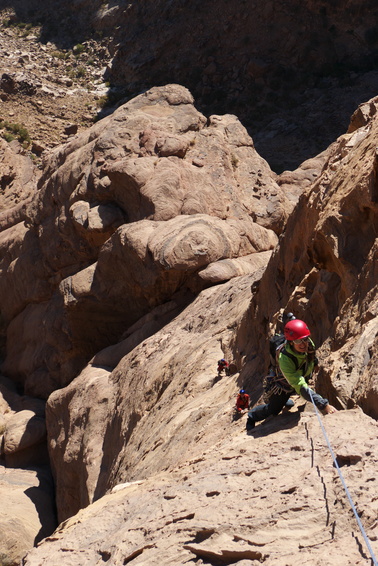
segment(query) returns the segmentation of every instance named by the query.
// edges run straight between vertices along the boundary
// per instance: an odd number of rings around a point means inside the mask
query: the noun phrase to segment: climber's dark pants
[[[271,415],[278,415],[283,408],[293,392],[284,392],[284,391],[278,394],[272,394],[267,404],[260,405],[255,407],[248,412],[248,417],[257,422],[265,419]]]
[[[272,394],[267,404],[257,406],[248,412],[248,418],[256,422],[266,419],[269,415],[278,415],[285,405],[291,395],[295,393],[293,389],[291,392],[282,392],[278,394]],[[311,401],[311,397],[314,401],[314,402],[318,409],[323,410],[328,403],[328,400],[322,397],[311,389],[307,387],[302,386],[300,392],[302,397],[307,401]]]

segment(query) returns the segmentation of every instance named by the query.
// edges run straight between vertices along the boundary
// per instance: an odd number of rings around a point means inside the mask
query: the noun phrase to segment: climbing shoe
[[[289,400],[285,403],[285,407],[289,409],[293,407],[294,405],[294,401],[291,399],[287,399]]]
[[[255,426],[255,421],[249,417],[248,418],[246,424],[246,429],[247,431],[252,430]]]

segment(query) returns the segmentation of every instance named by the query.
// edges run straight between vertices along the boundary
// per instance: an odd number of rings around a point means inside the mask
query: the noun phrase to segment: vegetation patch
[[[29,147],[31,140],[29,133],[27,129],[24,125],[16,123],[11,123],[7,121],[0,121],[0,129],[4,131],[1,134],[4,139],[8,142],[12,141],[16,138],[23,146],[25,148]]]

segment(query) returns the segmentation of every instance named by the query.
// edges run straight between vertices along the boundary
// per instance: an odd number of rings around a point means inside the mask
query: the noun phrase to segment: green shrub
[[[75,56],[79,55],[85,51],[85,46],[82,44],[78,44],[74,46],[72,50]]]
[[[61,60],[67,60],[70,56],[71,55],[67,52],[65,52],[57,50],[51,53],[52,56]]]
[[[78,67],[76,71],[76,77],[78,78],[82,78],[86,76],[86,71],[85,67]]]
[[[5,130],[2,135],[5,140],[9,142],[15,140],[13,139],[18,139],[19,142],[22,143],[25,148],[29,146],[31,142],[31,139],[27,128],[23,125],[16,123],[10,123],[7,121],[2,121],[0,124],[1,129]]]
[[[103,95],[96,101],[96,105],[98,108],[102,108],[107,106],[109,102],[109,98],[108,95]]]
[[[3,133],[2,136],[8,143],[16,139],[15,138],[13,135],[6,131],[6,132]]]

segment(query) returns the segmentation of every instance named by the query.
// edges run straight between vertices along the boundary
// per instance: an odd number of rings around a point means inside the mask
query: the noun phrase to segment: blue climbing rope
[[[371,556],[374,566],[378,566],[378,563],[370,543],[360,519],[344,479],[334,453],[323,424],[318,410],[316,406],[313,398],[311,389],[308,389],[319,423],[326,441],[333,460],[335,466],[337,470],[341,481],[354,514],[361,532]]]

